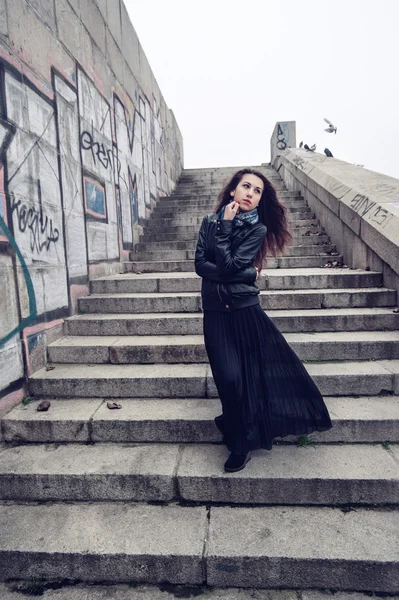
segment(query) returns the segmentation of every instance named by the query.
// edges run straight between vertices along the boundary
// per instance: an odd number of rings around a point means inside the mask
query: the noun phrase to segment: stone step
[[[0,580],[20,579],[22,573],[31,574],[37,580],[63,580],[87,582],[134,582],[184,584],[232,587],[352,590],[370,592],[397,593],[399,589],[399,568],[397,558],[397,515],[396,511],[359,508],[349,512],[327,507],[217,507],[168,505],[156,506],[128,502],[116,503],[91,503],[3,504],[0,508]]]
[[[291,290],[287,291],[275,290],[261,291],[259,297],[261,306],[265,309],[297,309],[367,307],[396,306],[396,291],[383,288],[346,288],[348,289]],[[182,312],[200,312],[201,302],[200,293],[182,292],[163,293],[138,293],[100,294],[79,298],[78,303],[80,313],[107,313]]]
[[[183,179],[178,181],[175,190],[185,189],[189,190],[199,188],[207,188],[214,191],[217,194],[229,183],[230,175],[226,176],[199,177]],[[289,191],[286,185],[282,179],[278,177],[274,177],[266,176],[275,189],[281,189]]]
[[[261,165],[252,165],[220,167],[188,168],[183,169],[180,175],[179,181],[189,178],[193,178],[195,179],[209,175],[213,177],[230,177],[238,171],[247,168],[259,171],[266,176],[275,178],[280,177],[274,168],[268,164],[263,164]]]
[[[124,263],[124,273],[153,273],[160,272],[164,273],[177,272],[194,272],[194,261],[187,260],[185,261],[174,261],[133,261]],[[325,256],[314,256],[292,257],[287,256],[267,259],[267,267],[275,269],[278,268],[284,269],[309,268],[314,268],[321,267],[329,262],[336,261],[341,264],[343,260],[342,255],[332,257],[329,255]]]
[[[177,241],[168,240],[141,242],[135,245],[135,250],[138,252],[142,251],[173,250],[195,250],[197,243],[198,236],[196,235],[190,239]],[[315,238],[315,236],[293,235],[292,245],[298,245],[305,246],[318,245],[322,247],[331,243],[328,235],[324,234]]]
[[[130,261],[142,261],[146,262],[157,261],[194,260],[195,256],[195,249],[183,250],[166,250],[140,251],[130,252]],[[319,245],[310,245],[302,246],[298,245],[294,246],[288,246],[285,253],[285,257],[314,256],[319,256],[327,260],[330,258],[335,259],[328,253],[336,252],[336,246],[331,244],[323,246]]]
[[[194,183],[202,181],[216,182],[223,183],[227,183],[236,172],[248,167],[240,167],[229,168],[199,169],[192,169],[188,173],[184,168],[178,180],[177,185],[180,185],[185,182]],[[278,173],[273,168],[269,167],[250,167],[248,168],[254,169],[259,171],[271,181],[282,182],[282,180]]]
[[[192,335],[201,334],[203,330],[203,315],[199,313],[169,313],[111,314],[98,314],[76,315],[67,319],[65,323],[65,334],[70,335],[118,335]],[[284,310],[267,311],[268,316],[282,332],[287,333],[338,331],[390,331],[399,329],[399,315],[394,313],[391,308],[353,308],[345,309]]]
[[[203,219],[200,219],[199,223],[188,225],[179,225],[166,227],[166,224],[156,224],[151,228],[149,228],[151,221],[144,227],[144,236],[157,234],[158,230],[161,235],[163,232],[174,236],[173,239],[179,240],[180,234],[187,234],[189,233],[198,236],[200,225]],[[324,229],[319,226],[319,221],[315,218],[306,218],[293,221],[291,225],[294,234],[305,234],[309,231],[311,236],[321,232],[325,234]]]
[[[189,199],[207,197],[212,199],[217,202],[219,194],[225,185],[221,184],[209,184],[205,183],[193,184],[179,184],[169,195],[159,198],[159,202],[165,199],[174,198],[182,198]],[[273,185],[279,199],[302,197],[300,192],[288,190],[285,185],[280,182],[275,182]]]
[[[250,588],[218,588],[212,587],[163,584],[159,585],[135,584],[131,586],[123,584],[85,584],[65,585],[60,589],[52,590],[53,582],[34,583],[27,581],[21,581],[5,584],[0,584],[0,599],[5,600],[26,600],[26,593],[31,590],[38,591],[45,590],[45,600],[174,600],[174,598],[195,597],[199,600],[252,600],[256,598],[260,600],[296,600],[300,597],[304,600],[331,600],[331,592],[311,591],[301,592],[301,597],[295,590],[266,590]],[[370,600],[370,595],[350,592],[343,592],[344,596],[339,592],[334,596],[334,600]],[[396,598],[391,597],[391,600],[399,600]]]
[[[2,438],[5,443],[121,443],[125,444],[142,443],[221,443],[221,435],[214,422],[214,418],[221,413],[220,400],[205,398],[171,399],[125,398],[120,401],[122,408],[118,410],[109,410],[106,405],[107,401],[100,398],[58,399],[51,398],[51,406],[48,412],[37,412],[37,406],[40,400],[33,401],[25,406],[21,404],[16,407],[2,419]],[[342,443],[354,444],[365,443],[399,443],[399,396],[363,397],[324,397],[325,402],[331,417],[333,428],[324,432],[314,432],[302,439],[309,450],[313,444]],[[276,438],[275,444],[299,444],[299,437],[291,435],[284,438]]]
[[[174,194],[170,196],[164,196],[159,199],[154,209],[155,212],[162,210],[170,210],[176,212],[176,210],[191,211],[198,211],[202,210],[202,215],[209,208],[212,212],[219,203],[217,198],[211,194],[196,194],[192,195],[182,195]],[[307,203],[304,197],[292,192],[279,192],[280,201],[284,206],[289,207],[307,206]]]
[[[292,269],[264,269],[256,284],[262,290],[318,289],[323,288],[345,288],[378,287],[382,286],[382,274],[377,272],[349,269],[336,269],[315,268],[311,269],[296,269],[293,273]],[[128,274],[104,277],[91,281],[91,293],[97,293],[162,292],[185,292],[200,291],[202,279],[194,273],[155,273],[153,274]]]
[[[218,206],[217,194],[207,193],[204,194],[196,191],[192,193],[183,195],[175,192],[172,195],[163,197],[158,200],[155,210],[168,207],[170,210],[179,209],[201,209],[206,211],[208,207],[211,213]],[[286,192],[283,191],[279,192],[279,200],[286,206],[295,206],[301,203],[305,203],[304,197],[302,195],[295,192]]]
[[[156,397],[160,398],[217,397],[217,391],[211,374],[210,365],[204,364],[131,364],[127,365],[95,364],[56,364],[53,370],[42,369],[32,374],[29,379],[29,394],[39,397],[50,397],[71,398],[82,397],[149,398]],[[345,396],[352,395],[378,395],[382,393],[399,393],[399,360],[348,361],[305,363],[306,368],[323,395]]]
[[[146,232],[140,236],[140,243],[150,242],[185,241],[189,240],[197,242],[198,236],[199,228],[188,228],[188,231],[171,232],[161,231],[158,233],[151,233]],[[325,233],[324,229],[318,226],[316,221],[312,221],[310,226],[292,227],[293,239],[309,237],[310,239],[314,238],[317,242],[320,237],[329,240],[329,236]]]
[[[155,208],[151,215],[149,223],[161,220],[169,220],[178,218],[183,219],[188,218],[192,219],[197,218],[201,224],[203,219],[207,215],[214,214],[214,208],[213,204],[208,206],[200,207],[184,207],[183,209],[166,207],[159,207]],[[297,213],[310,213],[311,209],[304,202],[293,206],[286,206],[288,215],[287,217],[290,221],[295,220]]]
[[[217,194],[223,189],[229,181],[230,177],[204,177],[179,180],[174,190],[184,189],[189,191],[193,189],[204,188],[214,191]],[[287,191],[289,191],[283,180],[278,177],[267,177],[275,189],[281,189]]]
[[[309,505],[337,506],[349,504],[383,506],[399,504],[399,452],[395,444],[388,449],[374,445],[315,445],[311,448],[299,448],[293,445],[275,446],[274,451],[257,450],[243,473],[237,478],[223,472],[223,465],[230,453],[223,446],[212,444],[142,444],[130,446],[119,444],[30,445],[4,448],[0,454],[0,500],[18,502],[69,501],[80,502],[119,501],[144,502],[197,502],[202,504]]]
[[[113,364],[182,363],[207,363],[208,360],[202,335],[148,336],[123,336],[119,337],[115,336],[70,336],[62,337],[47,346],[48,360],[53,363],[109,363]],[[399,331],[357,332],[334,331],[325,333],[288,333],[283,336],[302,361],[362,360],[399,359]]]
[[[205,215],[201,213],[195,216],[190,216],[190,214],[182,213],[175,213],[175,215],[169,218],[166,218],[162,216],[152,215],[146,226],[146,231],[161,227],[166,229],[185,226],[195,225],[200,226]],[[297,211],[291,208],[289,215],[289,220],[296,223],[305,220],[314,219],[316,218],[310,207],[303,208]]]
[[[197,242],[199,229],[197,229],[194,231],[182,232],[177,235],[173,233],[168,232],[158,233],[154,234],[146,232],[140,235],[140,243],[155,242],[160,242],[164,243],[171,242],[179,242],[192,241]]]

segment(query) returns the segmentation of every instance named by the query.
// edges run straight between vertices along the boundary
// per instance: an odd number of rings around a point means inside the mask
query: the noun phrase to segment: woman
[[[214,420],[231,454],[224,466],[226,473],[242,470],[251,457],[250,451],[261,448],[272,450],[272,440],[278,436],[306,434],[315,430],[322,431],[332,428],[330,417],[319,390],[296,355],[259,304],[259,290],[256,284],[267,252],[277,255],[291,238],[287,225],[286,209],[278,200],[273,186],[261,173],[251,169],[245,169],[237,172],[220,194],[216,214],[205,216],[201,226],[195,257],[195,272],[202,277],[202,297],[205,346],[222,406],[222,414]]]

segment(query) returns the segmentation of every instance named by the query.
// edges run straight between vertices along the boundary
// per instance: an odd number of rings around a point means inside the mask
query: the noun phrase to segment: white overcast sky
[[[297,124],[297,146],[301,140],[310,145],[316,143],[320,153],[327,146],[337,158],[399,178],[399,0],[246,0],[125,0],[130,17],[167,104],[174,112],[183,136],[185,168],[223,166],[257,165],[270,160],[270,138],[276,121],[295,120]],[[337,135],[325,133],[323,117],[329,118],[338,128]]]

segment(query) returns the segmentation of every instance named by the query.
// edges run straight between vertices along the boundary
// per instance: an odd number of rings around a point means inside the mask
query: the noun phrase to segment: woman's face
[[[258,206],[263,193],[264,185],[262,179],[253,174],[244,174],[235,190],[231,191],[230,193],[234,201],[238,202],[240,211],[248,211],[252,210]]]

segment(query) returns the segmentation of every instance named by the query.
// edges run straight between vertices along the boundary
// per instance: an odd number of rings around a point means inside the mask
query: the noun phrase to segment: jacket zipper
[[[220,294],[220,284],[218,284],[217,287],[218,294],[221,302],[223,302],[223,301]]]

